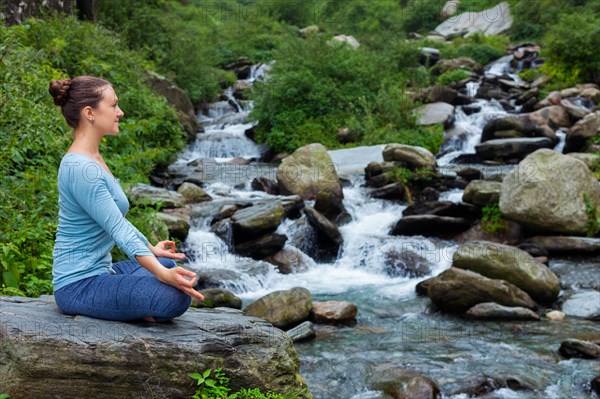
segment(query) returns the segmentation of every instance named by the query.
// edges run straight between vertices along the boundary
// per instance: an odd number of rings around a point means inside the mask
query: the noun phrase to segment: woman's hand
[[[162,282],[170,285],[184,292],[195,299],[204,300],[204,296],[193,288],[197,280],[195,272],[187,270],[179,266],[172,268],[162,268],[156,277]],[[185,276],[193,278],[189,280],[184,277]]]
[[[185,259],[185,254],[181,253],[176,253],[176,247],[175,242],[166,240],[166,241],[157,242],[156,246],[151,246],[150,249],[153,254],[157,257],[162,257],[180,260]]]

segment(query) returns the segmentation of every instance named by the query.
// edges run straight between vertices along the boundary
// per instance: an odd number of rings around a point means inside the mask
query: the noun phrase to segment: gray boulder
[[[191,307],[204,308],[211,308],[224,307],[238,309],[242,309],[242,300],[230,291],[225,289],[217,288],[211,288],[198,291],[206,298],[202,301],[192,299]]]
[[[513,18],[510,12],[510,8],[508,2],[503,2],[491,8],[480,12],[465,12],[446,20],[435,28],[435,33],[448,38],[459,36],[464,36],[468,37],[477,32],[482,32],[488,35],[495,35],[507,31],[512,26]]]
[[[186,200],[184,196],[177,192],[158,187],[151,186],[146,184],[134,184],[128,188],[128,196],[131,203],[137,205],[148,206],[148,205],[156,207],[160,204],[165,208],[179,208],[185,206]]]
[[[600,252],[600,238],[569,236],[535,236],[528,239],[529,242],[542,248],[551,253],[565,253],[588,254]]]
[[[260,235],[274,232],[280,224],[284,214],[284,210],[280,202],[276,201],[272,201],[237,210],[231,217],[233,225],[234,238],[236,243],[250,240],[255,238]]]
[[[436,306],[445,311],[463,313],[479,303],[492,302],[507,306],[525,307],[532,309],[536,308],[536,304],[528,294],[514,285],[503,280],[490,279],[477,273],[452,267],[448,269],[429,281],[428,296]]]
[[[498,203],[502,186],[502,183],[482,180],[473,180],[466,186],[463,196],[463,202],[469,203],[483,207],[491,203]]]
[[[487,160],[497,160],[522,159],[528,155],[540,149],[549,149],[555,147],[551,139],[545,138],[520,138],[498,139],[487,141],[476,146],[475,148],[477,155]]]
[[[522,307],[512,307],[504,306],[491,302],[477,304],[466,312],[466,316],[476,319],[485,320],[533,320],[535,321],[540,320],[540,316],[532,310]]]
[[[565,301],[565,302],[562,306],[562,310],[566,315],[576,317],[594,320],[600,320],[600,292],[593,290],[588,291],[583,291],[576,293]]]
[[[168,323],[131,322],[127,323],[61,314],[52,296],[45,295],[39,298],[0,297],[0,318],[3,322],[0,337],[0,357],[2,364],[0,375],[0,389],[15,398],[45,398],[78,399],[83,397],[98,398],[136,398],[145,397],[178,398],[189,397],[192,382],[187,373],[221,367],[233,383],[231,388],[251,387],[288,393],[301,387],[298,357],[291,340],[285,333],[259,318],[248,317],[238,310],[222,308],[216,309],[189,309],[181,316]]]
[[[187,203],[194,203],[208,201],[212,199],[202,188],[195,184],[188,182],[184,182],[176,191],[181,194],[185,197]]]
[[[282,194],[293,194],[298,195],[304,199],[315,199],[319,192],[328,189],[343,199],[343,193],[341,184],[338,177],[336,169],[326,148],[320,144],[311,144],[298,149],[291,155],[285,158],[277,169],[276,176]]]
[[[564,357],[569,358],[600,359],[600,346],[592,342],[575,339],[569,339],[562,342],[559,349],[559,353]]]
[[[390,397],[396,399],[435,399],[440,397],[440,390],[436,382],[428,377],[411,370],[402,368],[392,364],[383,363],[373,367],[371,374],[377,377],[372,385],[374,389],[382,391]]]
[[[417,124],[424,126],[439,124],[448,124],[453,116],[455,107],[453,105],[441,102],[427,104],[414,110],[414,114],[418,116]]]
[[[489,278],[504,280],[518,287],[527,293],[533,299],[541,303],[551,303],[556,299],[560,291],[560,282],[557,276],[547,267],[535,259],[528,253],[515,247],[484,241],[475,241],[461,245],[453,256],[452,267],[473,271]]]
[[[383,157],[385,162],[396,162],[412,169],[419,168],[427,168],[434,169],[436,166],[435,156],[428,150],[422,147],[399,144],[388,144],[383,151]]]
[[[245,315],[258,317],[266,320],[275,326],[284,329],[293,327],[308,319],[312,307],[311,294],[307,289],[298,287],[285,291],[276,291],[260,298],[245,308]]]
[[[299,325],[287,331],[286,330],[287,335],[291,338],[293,342],[301,342],[310,340],[315,338],[316,334],[313,323],[309,321],[305,321]]]
[[[169,232],[169,235],[183,241],[187,238],[190,227],[190,219],[189,210],[187,213],[184,208],[174,208],[172,209],[167,209],[163,212],[157,212],[156,215],[157,219],[161,221],[166,225]],[[166,212],[166,211],[170,211],[184,209],[179,212]]]
[[[357,307],[355,304],[345,301],[327,301],[323,302],[312,302],[311,320],[320,324],[346,324],[355,322],[357,311]]]
[[[565,153],[585,151],[589,144],[590,139],[600,134],[600,110],[586,116],[571,127],[568,132],[566,138],[564,150],[563,152]]]
[[[533,231],[542,231],[547,234],[552,232],[570,235],[586,235],[588,228],[588,214],[584,198],[588,198],[591,205],[598,209],[600,208],[600,185],[593,175],[584,163],[571,157],[563,155],[551,150],[545,149],[534,152],[526,158],[512,171],[504,178],[499,205],[503,216],[525,226]]]

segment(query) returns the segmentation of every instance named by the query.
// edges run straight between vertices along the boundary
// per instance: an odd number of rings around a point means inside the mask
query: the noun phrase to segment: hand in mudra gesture
[[[181,267],[177,266],[173,268],[167,268],[161,269],[161,271],[157,277],[160,281],[175,287],[191,296],[193,298],[200,300],[204,300],[205,299],[203,295],[194,289],[197,280],[196,273],[185,269]],[[176,246],[174,242],[166,240],[158,243],[152,249],[153,254],[157,257],[163,257],[180,260],[185,258],[185,254],[181,253],[176,253]],[[187,279],[186,277],[190,277],[192,279]]]

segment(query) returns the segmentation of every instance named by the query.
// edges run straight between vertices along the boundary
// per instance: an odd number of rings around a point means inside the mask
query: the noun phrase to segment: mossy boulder
[[[536,304],[527,293],[514,285],[503,280],[491,279],[474,272],[453,267],[448,269],[429,281],[428,296],[437,307],[448,312],[463,313],[479,303],[494,302],[506,306],[519,306],[534,309]]]
[[[585,163],[572,157],[560,154],[552,150],[545,149],[539,150],[528,156],[512,171],[503,180],[499,203],[500,211],[505,218],[516,222],[534,231],[539,231],[545,234],[552,232],[570,235],[586,235],[589,228],[589,214],[588,205],[595,209],[600,209],[600,185]]]
[[[504,280],[513,284],[529,294],[531,298],[541,303],[552,303],[557,297],[560,290],[560,282],[557,276],[547,267],[535,259],[528,253],[518,248],[496,243],[481,241],[476,241],[461,245],[453,256],[452,267],[473,271],[489,278]]]
[[[245,310],[245,315],[258,317],[266,320],[275,326],[282,329],[288,329],[293,327],[308,319],[312,306],[312,298],[310,293],[306,288],[297,287],[284,291],[276,291],[260,298],[248,306]]]
[[[298,195],[304,199],[315,199],[318,193],[325,190],[330,190],[338,196],[343,197],[342,187],[334,164],[324,145],[315,143],[297,149],[293,154],[283,159],[282,163],[278,168],[276,174],[281,193],[285,195],[292,194]]]

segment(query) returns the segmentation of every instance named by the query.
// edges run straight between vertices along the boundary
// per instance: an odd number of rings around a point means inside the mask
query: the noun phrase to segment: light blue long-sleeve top
[[[129,203],[119,181],[94,159],[80,153],[67,153],[61,160],[58,175],[59,205],[59,215],[58,226],[53,253],[53,285],[55,291],[73,282],[93,276],[112,272],[112,257],[110,253],[115,244],[131,259],[136,261],[135,256],[153,255],[147,246],[149,241],[124,217],[129,209]]]

